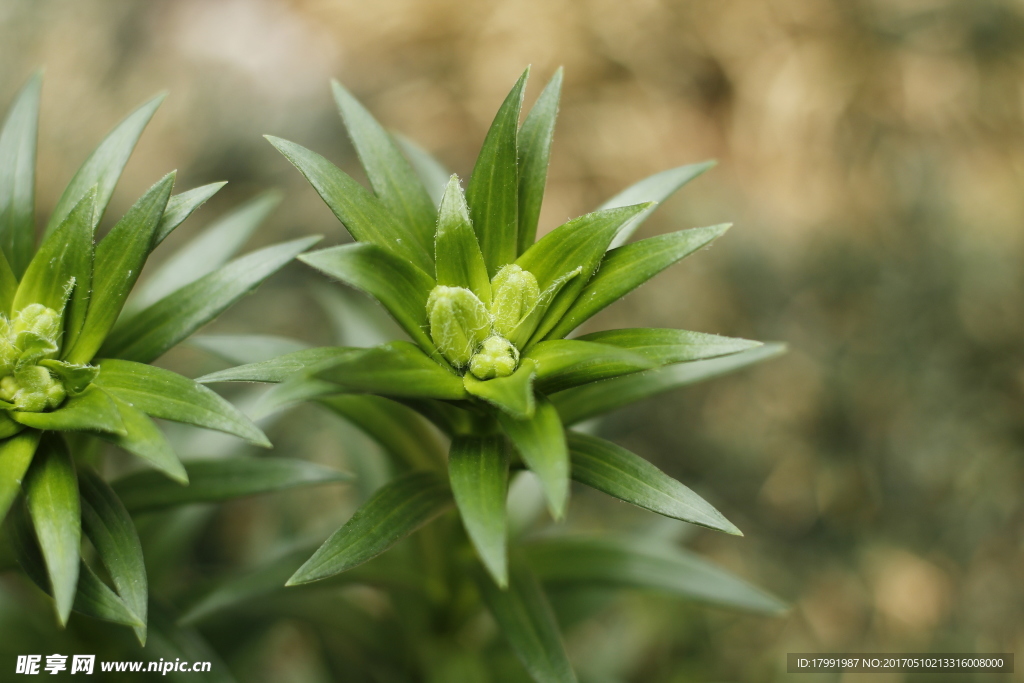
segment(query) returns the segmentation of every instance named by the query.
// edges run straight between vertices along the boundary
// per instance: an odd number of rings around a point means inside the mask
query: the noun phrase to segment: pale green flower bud
[[[485,340],[481,348],[472,358],[470,365],[470,372],[480,380],[486,380],[498,377],[507,377],[514,372],[518,363],[519,355],[518,351],[513,344],[501,336],[495,335]]]
[[[464,367],[469,363],[475,351],[490,333],[491,322],[486,306],[467,288],[438,285],[431,291],[427,304],[427,311],[431,337],[438,349],[447,360],[457,367]]]
[[[494,331],[503,336],[509,337],[522,320],[528,315],[537,304],[540,294],[538,283],[534,275],[515,264],[510,264],[501,268],[492,280],[492,296],[491,311],[494,322]]]
[[[36,365],[27,365],[18,369],[13,377],[9,376],[0,381],[0,388],[6,400],[13,402],[18,410],[33,412],[39,412],[57,407],[64,401],[66,394],[63,384],[53,378],[46,368]],[[11,393],[9,400],[5,397]]]
[[[19,311],[11,322],[9,334],[10,340],[20,351],[20,361],[25,362],[35,362],[43,358],[54,357],[59,350],[58,342],[61,324],[61,318],[58,312],[40,304],[32,304]]]

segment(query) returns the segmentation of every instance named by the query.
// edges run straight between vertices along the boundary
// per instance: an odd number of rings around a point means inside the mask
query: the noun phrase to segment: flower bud
[[[470,365],[470,372],[480,380],[486,380],[498,377],[507,377],[513,373],[518,363],[518,351],[513,344],[501,336],[495,335],[485,340],[481,348],[472,358]]]
[[[20,411],[39,412],[59,406],[66,397],[66,391],[61,382],[53,378],[49,371],[45,368],[37,365],[25,365],[17,370],[13,376],[4,377],[0,382],[0,398],[15,404],[15,408]]]
[[[469,364],[474,352],[489,335],[491,325],[490,316],[482,302],[467,288],[438,285],[431,291],[427,304],[427,311],[431,337],[438,349],[447,360],[457,367],[463,367]]]
[[[61,318],[58,312],[40,304],[30,304],[17,313],[10,324],[8,338],[20,351],[20,362],[35,362],[43,358],[55,356],[59,350],[58,342],[61,324]]]
[[[494,322],[494,332],[509,338],[515,329],[537,304],[540,295],[538,283],[534,275],[515,264],[510,264],[501,268],[492,280],[492,296],[491,311]]]

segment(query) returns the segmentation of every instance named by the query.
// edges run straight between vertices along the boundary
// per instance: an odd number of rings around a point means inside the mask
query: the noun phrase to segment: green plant
[[[392,454],[395,478],[380,488],[296,572],[294,554],[211,593],[185,616],[191,621],[232,605],[241,609],[288,577],[288,586],[302,586],[327,579],[374,584],[389,594],[399,614],[380,647],[385,652],[397,642],[410,643],[412,664],[434,680],[472,680],[467,671],[498,671],[501,663],[487,662],[488,644],[477,637],[481,599],[529,673],[538,681],[574,680],[542,583],[641,586],[762,612],[778,612],[781,603],[709,563],[656,539],[591,538],[566,535],[531,537],[521,528],[511,535],[506,505],[510,472],[527,469],[535,473],[553,519],[565,517],[571,479],[662,515],[733,534],[740,532],[705,500],[637,455],[599,437],[565,428],[639,399],[772,357],[782,346],[678,330],[625,328],[565,339],[576,327],[665,268],[721,236],[728,225],[686,230],[625,244],[658,202],[712,165],[696,164],[660,173],[626,190],[593,213],[570,221],[534,242],[561,84],[559,71],[519,126],[526,73],[503,102],[487,135],[466,190],[420,149],[392,138],[342,86],[334,84],[335,99],[373,190],[372,194],[324,158],[290,141],[268,138],[305,176],[357,242],[305,254],[298,258],[323,273],[374,297],[410,339],[367,348],[336,347],[309,349],[207,375],[201,382],[238,381],[281,383],[265,397],[265,411],[310,398],[352,421]],[[391,563],[381,554],[434,519],[417,545]],[[440,429],[448,448],[435,437],[427,422]]]
[[[224,185],[218,182],[172,196],[173,172],[158,180],[95,245],[95,234],[133,147],[163,98],[152,99],[128,116],[106,137],[75,174],[51,214],[36,249],[34,205],[36,139],[41,76],[30,79],[13,104],[0,134],[0,513],[15,558],[31,579],[52,596],[60,624],[66,624],[72,611],[133,627],[140,642],[146,642],[148,605],[147,579],[140,543],[129,509],[224,498],[293,484],[336,480],[338,473],[317,471],[304,482],[293,474],[304,462],[272,459],[183,465],[152,417],[225,432],[262,447],[270,445],[263,433],[227,401],[197,382],[150,364],[318,240],[312,237],[271,246],[227,262],[265,213],[267,198],[259,199],[232,223],[203,234],[128,299],[151,252],[193,212]],[[153,471],[133,474],[111,487],[101,475],[107,442],[135,455]]]

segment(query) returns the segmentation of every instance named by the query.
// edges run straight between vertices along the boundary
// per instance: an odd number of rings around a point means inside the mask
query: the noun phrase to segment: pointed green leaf
[[[531,542],[525,547],[530,566],[544,583],[587,583],[654,590],[710,604],[770,615],[778,615],[787,609],[786,605],[775,597],[696,555],[663,542],[646,539],[608,537],[604,538],[570,537]]]
[[[524,253],[535,241],[547,175],[551,144],[557,115],[563,77],[563,70],[560,66],[528,114],[519,132],[519,166],[518,253]]]
[[[151,362],[199,328],[212,320],[243,296],[253,290],[264,280],[285,266],[297,255],[321,239],[315,236],[273,245],[238,258],[219,269],[180,289],[133,316],[119,321],[98,355],[142,362]]]
[[[447,400],[457,400],[466,398],[462,378],[426,356],[419,348],[408,342],[393,342],[375,348],[351,352],[340,356],[336,362],[327,362],[320,368],[314,371],[314,377],[337,384],[349,392],[378,394],[395,397],[428,398]]]
[[[196,379],[200,383],[229,382],[247,382],[280,383],[311,368],[322,366],[325,361],[364,351],[347,347],[322,347],[300,350],[272,359],[239,366],[208,374]]]
[[[464,526],[482,562],[498,585],[503,588],[508,585],[507,549],[508,536],[506,506],[508,486],[509,460],[503,436],[462,436],[453,440],[449,454],[448,469],[452,491]]]
[[[412,232],[396,218],[380,200],[340,169],[323,157],[297,144],[271,136],[265,137],[302,173],[356,241],[374,244],[428,273],[433,272],[433,261],[429,248],[416,239]]]
[[[9,318],[12,317],[12,307],[19,283],[18,282],[11,267],[1,250],[0,253],[0,313]]]
[[[161,429],[142,411],[122,399],[112,396],[122,420],[125,430],[125,435],[111,434],[101,434],[102,437],[143,459],[156,469],[183,485],[188,485],[187,473]]]
[[[227,180],[209,184],[171,196],[156,231],[152,247],[156,248],[172,232],[208,200],[227,184]]]
[[[333,95],[350,137],[376,196],[385,207],[406,226],[409,236],[417,241],[426,252],[431,252],[437,211],[429,195],[412,168],[403,156],[388,133],[361,104],[338,81],[332,81]]]
[[[132,308],[136,310],[146,307],[221,267],[238,252],[259,226],[280,202],[282,197],[280,192],[272,190],[261,194],[231,211],[206,228],[187,244],[162,263],[158,269],[141,285],[132,300]]]
[[[130,610],[145,624],[148,613],[148,582],[139,538],[132,520],[124,506],[109,485],[88,469],[78,473],[81,498],[82,529],[91,541],[99,559],[106,569],[118,594]],[[136,627],[136,634],[141,644],[146,644],[146,626]]]
[[[448,509],[452,504],[452,496],[446,482],[432,472],[412,472],[388,483],[370,498],[339,530],[335,532],[291,578],[286,585],[295,585],[317,581],[348,570],[377,556]]]
[[[537,389],[545,393],[552,393],[576,386],[632,373],[654,367],[656,362],[630,349],[592,341],[572,340],[549,340],[534,345],[527,355],[537,363]]]
[[[464,376],[463,383],[467,392],[499,408],[501,412],[517,419],[528,419],[534,415],[536,402],[534,397],[533,384],[536,373],[536,365],[531,359],[524,359],[512,375],[483,381],[476,379],[470,372]]]
[[[640,355],[659,365],[701,360],[724,356],[750,350],[762,346],[762,342],[675,329],[647,328],[625,328],[597,332],[579,337],[578,340],[627,349]]]
[[[332,412],[344,418],[377,442],[400,463],[409,469],[426,469],[445,464],[445,456],[434,433],[420,415],[410,408],[384,397],[369,395],[340,394],[321,398],[316,401]]]
[[[112,487],[127,509],[134,513],[190,504],[227,501],[235,498],[285,490],[297,487],[344,482],[352,478],[346,473],[303,460],[279,458],[224,458],[185,462],[189,485],[183,486],[154,471],[143,471],[129,475],[115,482]]]
[[[610,250],[604,257],[597,272],[558,322],[547,335],[548,339],[562,338],[585,321],[607,306],[621,298],[671,265],[708,244],[726,231],[732,224],[723,224],[716,226],[679,231],[646,239]]]
[[[123,170],[141,134],[165,96],[161,94],[141,106],[122,121],[100,144],[79,169],[65,190],[52,213],[44,234],[48,236],[59,226],[91,188],[96,187],[96,197],[94,211],[90,221],[90,234],[100,222]]]
[[[294,339],[272,335],[246,334],[228,334],[224,335],[204,335],[190,337],[188,344],[203,349],[230,363],[239,365],[255,363],[270,360],[298,351],[310,348],[307,343]]]
[[[563,519],[568,502],[569,490],[570,464],[565,432],[558,414],[551,402],[542,396],[538,396],[535,414],[529,419],[516,419],[499,412],[498,417],[502,429],[511,440],[525,463],[540,479],[552,516],[556,519]]]
[[[716,165],[713,160],[687,165],[657,173],[631,186],[603,204],[600,208],[606,209],[646,202],[663,202],[682,186]],[[609,248],[615,248],[624,244],[657,206],[656,203],[640,215],[633,218],[614,239]]]
[[[34,217],[36,152],[39,106],[42,77],[41,72],[36,72],[17,95],[9,110],[0,133],[0,246],[15,276],[19,277],[29,262],[35,241],[35,221]]]
[[[426,331],[428,324],[426,310],[427,297],[435,285],[434,279],[418,268],[373,244],[358,243],[323,249],[303,255],[300,260],[318,270],[370,295],[382,304],[397,322],[425,352],[434,353],[434,346]]]
[[[11,417],[21,424],[41,430],[66,431],[95,431],[125,435],[125,428],[120,415],[111,397],[94,384],[78,395],[68,398],[62,406],[52,412],[11,412]]]
[[[445,167],[427,151],[406,137],[393,132],[392,138],[405,156],[431,198],[435,206],[439,206],[447,182],[451,174]]]
[[[528,68],[519,79],[499,109],[492,123],[475,164],[466,192],[472,220],[490,278],[503,266],[515,260],[518,246],[518,156],[517,147],[518,125],[526,81],[529,73]]]
[[[469,217],[468,208],[457,175],[452,175],[444,193],[439,210],[434,248],[437,284],[470,289],[486,306],[491,304],[491,286],[483,256]]]
[[[23,430],[23,431],[0,442],[0,524],[3,521],[11,505],[20,491],[22,482],[37,449],[41,432],[34,430]]]
[[[79,334],[74,334],[74,329],[69,329],[64,341],[64,358],[73,363],[89,363],[113,326],[151,251],[154,234],[169,199],[175,176],[172,171],[145,193],[96,247],[92,293],[84,323]]]
[[[41,443],[26,477],[24,485],[27,507],[45,562],[60,623],[65,625],[73,605],[79,573],[79,549],[81,533],[81,512],[75,467],[62,439],[52,436]]]
[[[605,439],[570,431],[568,437],[573,479],[614,497],[665,516],[737,535],[743,534],[717,510],[691,490],[639,456]]]
[[[99,360],[100,373],[95,383],[112,396],[133,406],[150,416],[193,425],[232,434],[259,446],[270,447],[265,435],[247,418],[233,406],[208,388],[169,370],[130,361],[114,359]]]
[[[486,577],[479,577],[477,583],[483,598],[511,647],[536,683],[575,683],[577,679],[569,662],[554,614],[544,592],[530,568],[523,563],[513,562],[511,569],[511,581],[507,590],[502,590]]]
[[[667,391],[731,372],[782,354],[786,349],[785,344],[769,343],[757,348],[724,357],[666,366],[563,391],[553,395],[551,399],[565,424],[571,425],[629,404]]]

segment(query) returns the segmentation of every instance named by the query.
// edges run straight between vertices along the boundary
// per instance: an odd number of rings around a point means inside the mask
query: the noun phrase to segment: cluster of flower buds
[[[45,361],[54,359],[59,351],[59,339],[61,327],[61,315],[56,311],[40,304],[31,304],[20,311],[10,320],[0,315],[0,395],[0,399],[19,411],[40,412],[58,407],[68,395],[61,379],[45,366]]]

